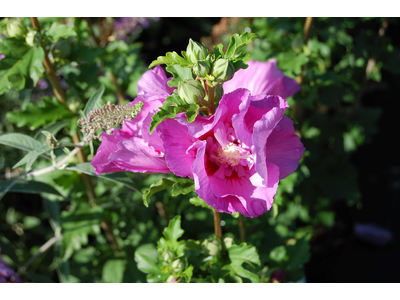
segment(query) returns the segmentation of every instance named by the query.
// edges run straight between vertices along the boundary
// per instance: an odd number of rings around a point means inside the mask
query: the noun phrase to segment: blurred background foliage
[[[396,219],[400,163],[388,136],[396,111],[400,67],[399,20],[395,18],[314,18],[307,25],[306,18],[38,18],[43,38],[40,43],[29,18],[1,18],[0,23],[0,144],[1,199],[0,204],[0,246],[3,259],[27,282],[295,282],[367,282],[372,281],[395,282],[399,280],[392,272],[399,260],[395,254],[400,245],[394,237],[400,228]],[[151,195],[148,208],[143,203],[142,194],[164,177],[158,174],[120,173],[96,177],[88,163],[94,154],[85,146],[83,158],[75,158],[74,165],[15,184],[6,192],[7,184],[24,171],[23,167],[13,168],[27,153],[46,143],[41,130],[49,131],[61,142],[76,143],[78,119],[88,100],[102,85],[105,90],[98,101],[125,104],[136,97],[138,80],[153,60],[169,51],[184,51],[190,37],[210,47],[222,42],[227,47],[231,33],[254,32],[261,36],[245,49],[254,60],[265,61],[274,57],[286,75],[297,79],[302,85],[301,91],[288,99],[290,106],[286,114],[297,120],[296,130],[307,150],[297,171],[280,182],[273,208],[261,217],[253,219],[222,214],[223,241],[218,241],[213,234],[213,215],[191,191],[171,196],[171,188]],[[365,235],[374,236],[374,232],[358,233],[352,229],[357,222],[374,222],[385,228],[366,243]],[[12,145],[1,138],[13,133],[25,134],[34,139],[32,148]],[[55,96],[51,76],[42,62],[47,55],[65,97]],[[38,170],[51,164],[51,158],[44,151],[24,168]],[[377,241],[383,232],[390,234],[381,247]],[[62,149],[55,149],[56,157],[64,155]],[[94,150],[100,145],[96,140]]]

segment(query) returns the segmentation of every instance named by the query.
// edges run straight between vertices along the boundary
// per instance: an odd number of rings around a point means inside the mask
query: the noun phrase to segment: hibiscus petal
[[[265,148],[266,143],[269,136],[277,125],[281,120],[284,113],[284,109],[274,107],[267,113],[263,115],[261,119],[254,124],[253,131],[252,140],[254,148],[254,152],[253,152],[256,156],[256,162],[255,164],[256,170],[264,180],[264,185],[268,186],[269,180],[268,178],[269,174],[267,163],[266,153]]]
[[[157,172],[162,173],[169,173],[171,172],[168,168],[165,161],[164,154],[161,153],[148,145],[148,143],[141,138],[136,137],[132,137],[132,138],[120,141],[117,145],[118,150],[112,153],[109,158],[109,161],[113,162],[116,166],[124,170],[130,171],[132,172],[149,173]]]
[[[145,101],[148,102],[155,100],[160,100],[163,102],[172,92],[176,88],[172,88],[167,85],[167,82],[172,78],[167,78],[165,73],[160,66],[157,66],[153,69],[145,72],[141,78],[138,82],[138,96],[142,96]]]
[[[96,154],[92,160],[91,164],[94,168],[97,175],[102,173],[115,172],[124,171],[119,168],[115,166],[113,162],[109,161],[109,156],[114,152],[118,150],[117,143],[123,140],[131,138],[130,134],[117,129],[115,129],[111,135],[110,135],[105,132],[101,133],[102,142],[98,149]]]
[[[265,152],[266,160],[273,163],[279,167],[280,174],[279,179],[285,178],[297,169],[300,160],[305,151],[305,149],[298,136],[294,132],[294,128],[292,120],[289,118],[284,116],[269,136],[266,142]]]
[[[252,135],[255,122],[261,119],[263,115],[270,112],[274,108],[279,108],[275,111],[283,115],[287,107],[289,107],[287,102],[282,97],[273,95],[269,95],[261,94],[263,95],[251,96],[239,107],[240,112],[234,115],[232,119],[232,124],[235,129],[237,137],[247,145],[249,146],[252,145]]]
[[[231,80],[224,83],[223,88],[225,93],[231,92],[239,87],[249,89],[252,95],[256,95],[264,93],[272,95],[279,95],[284,98],[286,98],[293,95],[301,89],[296,80],[285,76],[283,72],[277,68],[277,62],[275,59],[271,59],[266,62],[252,61],[251,59],[248,63],[249,67],[246,69],[242,69],[235,73],[234,77]]]
[[[198,139],[193,138],[188,132],[188,128],[177,121],[172,119],[167,119],[160,123],[156,129],[162,139],[165,151],[165,157],[166,163],[171,171],[178,176],[183,177],[188,177],[193,178],[191,166],[196,156],[197,147],[193,147],[193,143]]]
[[[257,186],[253,185],[250,179],[251,172],[247,172],[247,176],[239,177],[235,171],[232,172],[231,177],[224,177],[219,174],[219,170],[223,170],[223,167],[217,168],[211,173],[209,169],[209,159],[206,152],[207,146],[205,141],[198,141],[202,144],[198,149],[196,158],[193,163],[192,168],[196,191],[200,197],[209,205],[213,207],[220,212],[234,213],[238,211],[247,217],[257,217],[271,208],[274,196],[276,192],[277,184],[278,180],[276,180],[276,184],[269,188],[261,186]]]

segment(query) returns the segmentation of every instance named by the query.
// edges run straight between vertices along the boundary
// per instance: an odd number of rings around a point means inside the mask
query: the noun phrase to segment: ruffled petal
[[[156,129],[162,139],[165,151],[165,156],[166,164],[173,173],[181,177],[188,177],[193,178],[192,171],[192,164],[196,156],[197,148],[194,144],[197,140],[188,133],[188,128],[177,121],[172,119],[167,119],[160,123]]]
[[[143,97],[144,101],[148,102],[156,100],[164,101],[172,92],[176,88],[172,88],[167,85],[167,82],[172,78],[167,78],[165,73],[160,66],[157,66],[153,69],[145,72],[141,78],[138,82],[138,96]]]
[[[268,168],[266,155],[265,151],[266,143],[268,138],[272,132],[277,126],[283,117],[285,109],[273,107],[270,111],[262,116],[262,118],[255,123],[253,129],[252,141],[254,149],[254,153],[256,157],[256,162],[255,164],[256,170],[264,180],[263,185],[268,186],[269,181],[268,176],[270,176]]]
[[[305,149],[298,136],[294,132],[294,128],[292,120],[288,117],[284,116],[271,133],[266,141],[265,152],[266,160],[273,163],[279,167],[280,174],[279,179],[285,178],[297,169],[300,160],[305,151]]]
[[[164,154],[156,150],[148,145],[148,143],[141,138],[133,137],[134,138],[127,139],[120,141],[117,145],[118,150],[114,152],[109,156],[109,161],[113,162],[115,166],[127,171],[143,173],[153,173],[157,172],[162,173],[169,173],[171,172],[167,166],[165,161]]]
[[[269,188],[262,186],[253,185],[251,180],[253,171],[249,171],[245,176],[239,177],[235,171],[230,173],[231,177],[224,177],[223,174],[219,174],[223,167],[218,167],[210,160],[206,151],[207,148],[206,141],[198,141],[201,145],[198,149],[196,158],[193,163],[192,167],[196,191],[200,197],[209,205],[215,208],[217,211],[230,213],[239,212],[248,217],[257,217],[270,209],[272,205],[274,195],[275,195],[278,181],[276,177],[276,184]]]
[[[124,171],[119,168],[115,166],[113,162],[109,160],[109,156],[114,152],[118,150],[117,143],[123,140],[131,138],[131,136],[129,133],[116,129],[115,129],[111,135],[110,135],[105,132],[101,133],[102,142],[98,149],[96,154],[92,160],[91,164],[94,168],[97,175],[102,173],[115,172]]]
[[[275,59],[271,59],[266,62],[252,61],[251,59],[248,63],[249,67],[246,69],[242,69],[235,73],[234,77],[229,81],[225,82],[223,85],[224,92],[227,93],[239,88],[245,88],[250,90],[252,95],[256,95],[264,93],[272,95],[279,95],[284,98],[286,98],[293,95],[301,89],[296,80],[285,76],[283,72],[277,68],[277,62]]]
[[[239,108],[240,112],[233,116],[232,121],[233,126],[235,129],[237,137],[247,145],[251,146],[253,143],[252,139],[254,124],[262,118],[266,113],[271,114],[271,110],[276,107],[275,112],[279,114],[279,120],[283,115],[285,111],[289,106],[286,100],[279,96],[260,94],[262,95],[251,96],[241,104]]]

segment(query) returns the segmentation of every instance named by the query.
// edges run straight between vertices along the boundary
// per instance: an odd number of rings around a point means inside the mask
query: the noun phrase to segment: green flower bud
[[[183,267],[181,260],[182,259],[177,258],[179,259],[174,260],[171,265],[173,272],[178,273],[182,271],[182,265]]]
[[[233,78],[235,71],[233,66],[231,62],[227,59],[219,58],[214,64],[212,70],[212,74],[215,78],[215,82],[216,81],[222,84],[224,82],[229,80]]]
[[[208,53],[208,50],[201,44],[190,39],[187,48],[186,52],[188,57],[190,61],[194,64],[199,60],[203,60],[207,57]]]
[[[180,97],[188,103],[190,104],[194,103],[198,103],[202,100],[203,100],[206,94],[202,84],[199,80],[185,80],[187,81],[183,81],[179,82],[178,87],[178,93]]]
[[[71,51],[71,45],[69,40],[60,40],[52,47],[51,51],[54,58],[62,59],[67,57],[70,55]]]
[[[215,239],[207,239],[209,240],[204,240],[202,243],[202,250],[208,255],[215,256],[219,253],[220,249],[221,243],[219,240]]]
[[[42,38],[42,35],[39,33],[35,31],[29,31],[25,39],[27,44],[32,47],[39,46],[40,46]]]
[[[194,64],[193,69],[194,74],[198,76],[199,77],[203,78],[207,76],[211,68],[210,63],[206,60],[199,60]]]
[[[17,19],[12,19],[7,22],[7,29],[8,37],[22,37],[27,33],[27,29],[23,22],[21,20]]]

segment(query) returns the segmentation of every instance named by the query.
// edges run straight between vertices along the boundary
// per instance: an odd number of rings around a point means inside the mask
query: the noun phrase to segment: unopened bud
[[[7,22],[7,29],[8,37],[22,37],[27,33],[27,29],[23,22],[21,20],[17,19],[12,19]]]
[[[214,63],[212,71],[212,75],[215,77],[215,81],[216,81],[222,84],[224,82],[229,80],[233,78],[235,71],[233,66],[231,62],[227,59],[220,58]]]
[[[187,48],[186,52],[188,57],[193,64],[194,64],[199,60],[203,60],[207,57],[208,53],[208,51],[205,46],[204,46],[201,44],[190,39]]]
[[[182,271],[182,263],[180,259],[179,258],[175,260],[174,260],[171,265],[173,272],[174,272],[178,273]]]
[[[195,75],[202,78],[206,77],[210,71],[211,67],[209,62],[206,60],[199,60],[194,64],[193,69],[193,71]]]
[[[58,143],[58,141],[56,140],[52,134],[48,134],[46,137],[46,142],[49,147],[54,149],[55,148],[57,147]]]
[[[42,38],[42,35],[39,33],[35,31],[29,31],[25,39],[27,44],[32,47],[39,46],[40,46]]]
[[[286,275],[284,271],[282,270],[276,270],[272,273],[271,278],[271,282],[274,283],[282,283],[286,281]]]
[[[206,94],[202,84],[199,80],[186,80],[188,81],[183,81],[179,82],[178,87],[178,93],[181,98],[185,101],[190,104],[194,103],[198,103],[202,100],[204,99],[205,95]]]

